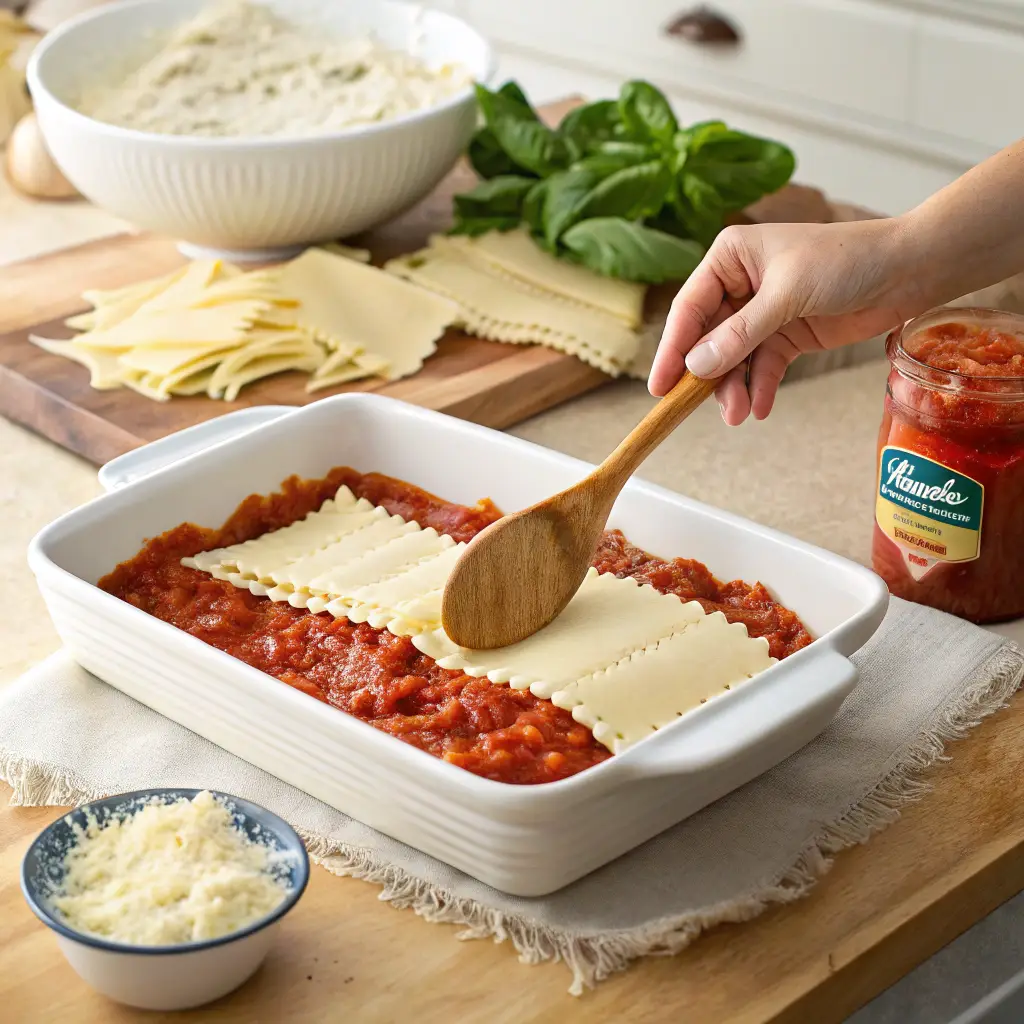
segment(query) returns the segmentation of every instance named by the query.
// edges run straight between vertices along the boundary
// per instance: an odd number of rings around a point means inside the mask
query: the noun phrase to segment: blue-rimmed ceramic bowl
[[[294,830],[278,816],[249,801],[211,790],[231,811],[237,824],[249,837],[284,855],[281,868],[291,891],[274,911],[243,929],[220,938],[170,946],[142,946],[115,942],[71,929],[49,905],[62,881],[64,856],[77,840],[72,825],[86,826],[89,811],[100,824],[111,817],[134,813],[153,799],[169,803],[183,797],[191,800],[200,789],[155,789],[117,795],[85,805],[52,822],[35,840],[22,860],[21,888],[33,912],[55,933],[60,948],[75,971],[96,990],[118,1002],[145,1009],[174,1010],[204,1005],[233,991],[257,970],[270,948],[278,924],[299,900],[309,880],[309,861],[303,843]]]

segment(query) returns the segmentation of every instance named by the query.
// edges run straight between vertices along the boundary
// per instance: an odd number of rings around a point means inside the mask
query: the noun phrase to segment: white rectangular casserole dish
[[[634,543],[659,555],[699,558],[720,578],[760,580],[801,617],[817,640],[810,646],[619,755],[564,781],[540,786],[513,786],[486,780],[431,756],[308,696],[97,589],[95,582],[152,537],[184,521],[217,526],[252,492],[272,492],[291,474],[319,478],[336,464],[389,474],[466,505],[486,496],[510,512],[573,483],[591,467],[577,460],[486,428],[377,396],[348,393],[288,412],[267,408],[268,422],[253,427],[255,410],[247,410],[241,434],[229,436],[224,418],[130,454],[100,475],[108,485],[122,475],[131,481],[59,519],[36,535],[28,557],[58,631],[71,653],[84,667],[144,704],[351,816],[506,892],[529,897],[554,891],[608,862],[762,773],[822,731],[857,681],[849,658],[875,631],[887,610],[888,590],[874,573],[837,556],[639,480],[626,485],[610,519]]]

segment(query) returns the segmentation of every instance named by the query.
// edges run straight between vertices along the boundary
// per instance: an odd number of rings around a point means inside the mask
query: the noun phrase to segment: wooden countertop
[[[376,887],[315,869],[306,896],[285,920],[270,958],[251,982],[215,1005],[190,1013],[167,1015],[136,1012],[109,1003],[81,982],[61,957],[53,937],[33,916],[21,896],[16,878],[21,856],[34,835],[59,813],[54,808],[0,810],[0,1005],[7,1020],[21,1022],[234,1021],[286,1019],[294,1024],[346,1018],[363,1023],[417,1020],[418,1024],[556,1024],[682,1020],[712,1024],[828,1024],[839,1021],[1024,886],[1024,819],[1017,767],[1024,729],[1024,697],[954,747],[955,759],[934,774],[935,791],[867,845],[845,852],[809,899],[769,911],[751,923],[720,927],[674,958],[644,960],[577,1000],[566,993],[570,977],[563,965],[520,966],[511,947],[485,941],[457,942],[453,926],[431,924],[378,902]]]

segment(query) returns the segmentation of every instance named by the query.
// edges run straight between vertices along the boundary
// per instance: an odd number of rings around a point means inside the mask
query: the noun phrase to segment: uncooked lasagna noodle
[[[311,249],[282,266],[246,272],[215,260],[197,261],[161,277],[118,289],[85,293],[95,309],[67,320],[67,325],[84,332],[68,342],[30,336],[30,340],[48,352],[76,361],[89,369],[91,386],[100,390],[128,387],[152,399],[166,401],[173,395],[206,393],[209,398],[233,401],[245,384],[292,369],[312,374],[306,388],[310,392],[374,375],[394,379],[417,372],[459,310],[456,303],[360,262],[368,253],[341,246]]]
[[[531,287],[543,294],[554,294],[563,299],[581,304],[585,308],[598,310],[620,320],[630,329],[638,329],[642,323],[646,287],[641,284],[603,276],[585,267],[558,258],[542,250],[524,229],[517,229],[507,232],[491,231],[477,237],[461,235],[441,237],[431,241],[435,247],[448,246],[495,274]]]
[[[525,690],[569,711],[603,744],[617,753],[703,703],[744,682],[773,664],[766,639],[749,637],[743,624],[729,624],[720,611],[708,616],[698,602],[686,602],[645,585],[591,569],[570,604],[551,624],[520,643],[496,650],[472,651],[453,644],[440,625],[441,596],[448,577],[466,545],[355,497],[345,486],[335,496],[302,520],[249,541],[182,559],[182,564],[206,572],[258,596],[388,630],[410,641],[442,667]]]
[[[540,290],[508,276],[500,276],[465,256],[458,246],[436,239],[430,248],[391,261],[385,265],[385,270],[457,303],[461,323],[469,333],[492,340],[520,344],[541,344],[577,357],[613,376],[619,375],[631,365],[638,348],[638,335],[620,320],[603,312]]]
[[[395,379],[417,372],[425,359],[435,351],[437,341],[458,315],[458,305],[434,292],[415,287],[376,268],[314,248],[308,250],[277,270],[280,294],[297,301],[296,322],[333,349],[348,346],[371,353],[386,361],[388,379]]]

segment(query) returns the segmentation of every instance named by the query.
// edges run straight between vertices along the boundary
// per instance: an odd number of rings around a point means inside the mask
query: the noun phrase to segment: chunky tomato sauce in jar
[[[346,485],[358,496],[404,518],[466,542],[502,515],[488,499],[469,507],[448,502],[400,480],[339,467],[322,480],[288,479],[277,494],[249,496],[219,530],[185,523],[148,542],[139,553],[99,581],[100,588],[305,693],[470,772],[509,784],[539,784],[567,778],[613,756],[567,711],[529,693],[443,668],[415,648],[411,640],[374,627],[277,603],[179,563],[181,559],[212,548],[243,542],[301,519]],[[750,635],[766,637],[772,656],[781,659],[812,642],[799,617],[773,600],[763,586],[720,582],[700,562],[684,559],[665,561],[631,545],[619,531],[607,531],[594,561],[600,571],[634,578],[687,601],[698,600],[708,612],[721,610],[730,621],[745,623]]]
[[[887,351],[891,364],[880,436],[872,565],[894,595],[956,614],[976,622],[991,622],[1024,616],[1024,317],[989,310],[948,308],[934,311],[908,323],[888,336]]]

